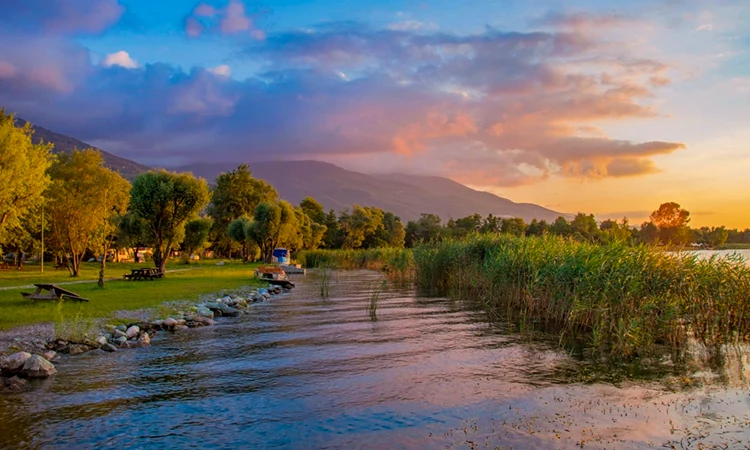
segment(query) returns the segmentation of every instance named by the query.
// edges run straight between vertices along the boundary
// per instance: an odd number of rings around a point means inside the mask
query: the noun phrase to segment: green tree
[[[434,214],[422,213],[419,220],[415,221],[408,221],[406,228],[406,246],[410,248],[414,247],[418,242],[432,242],[440,240],[443,229],[440,217]]]
[[[524,236],[526,229],[526,225],[523,219],[519,217],[512,218],[503,219],[500,231],[506,234],[510,234],[516,236]]]
[[[621,222],[609,219],[602,221],[599,227],[601,237],[606,241],[610,241],[631,242],[633,234],[627,218],[623,218]]]
[[[545,235],[550,232],[550,227],[545,220],[538,221],[537,219],[532,219],[526,230],[526,236],[541,236]]]
[[[484,221],[480,229],[480,232],[485,233],[495,233],[500,232],[502,224],[502,218],[494,215],[490,213]]]
[[[232,245],[227,234],[229,223],[242,216],[252,216],[258,203],[275,201],[278,197],[276,190],[270,185],[264,181],[253,177],[251,172],[246,164],[242,164],[232,171],[220,174],[216,179],[216,185],[212,192],[212,201],[207,213],[214,219],[211,235],[213,240],[217,242],[219,247],[231,251]]]
[[[307,195],[300,203],[300,207],[303,212],[315,223],[323,225],[327,224],[326,223],[326,214],[324,210],[322,205],[313,198]]]
[[[310,250],[318,248],[322,241],[327,227],[321,223],[313,221],[305,212],[302,207],[294,208],[298,226],[297,231],[298,236],[291,248],[295,250],[299,250],[306,249]],[[325,220],[325,215],[323,212],[323,220]],[[320,211],[322,213],[322,206]]]
[[[558,216],[555,220],[550,227],[550,232],[556,235],[561,236],[569,236],[571,233],[571,227],[569,222],[562,216]]]
[[[570,223],[570,229],[572,234],[577,240],[588,241],[594,241],[598,239],[599,235],[598,231],[599,231],[594,214],[585,214],[579,212]]]
[[[651,245],[657,245],[659,242],[659,230],[653,222],[647,221],[642,224],[639,233],[639,240],[644,243]]]
[[[344,236],[342,248],[349,249],[356,249],[361,247],[367,238],[374,234],[379,228],[383,226],[383,220],[384,214],[382,210],[374,207],[363,207],[359,205],[354,205],[351,213],[343,213],[339,220],[339,224]]]
[[[325,221],[326,230],[323,237],[323,247],[330,249],[335,249],[340,248],[343,244],[343,234],[339,222],[339,218],[332,208],[326,216]]]
[[[210,230],[213,224],[213,220],[210,218],[197,218],[187,222],[185,225],[185,236],[181,248],[185,256],[185,260],[189,261],[191,255],[204,249],[208,244]]]
[[[297,229],[298,225],[296,215],[293,207],[287,202],[282,200],[278,200],[273,202],[262,202],[256,207],[253,218],[249,228],[249,235],[257,244],[260,249],[262,257],[265,262],[271,262],[272,254],[273,250],[281,245],[284,245],[297,239]]]
[[[132,211],[128,211],[119,223],[117,231],[117,244],[119,248],[131,249],[136,263],[138,261],[138,247],[142,246],[146,239],[146,224],[144,220],[136,215]]]
[[[136,177],[133,183],[131,199],[131,211],[145,221],[148,241],[154,248],[154,265],[163,272],[175,246],[184,239],[185,222],[197,215],[207,204],[210,198],[209,187],[204,179],[195,177],[189,173],[171,173],[164,170],[147,172]]]
[[[386,237],[384,238],[385,244],[388,247],[403,248],[405,244],[405,228],[399,217],[390,212],[386,212],[383,217],[383,225]]]
[[[7,237],[5,233],[12,228],[21,226],[20,221],[30,210],[42,204],[44,199],[43,194],[50,183],[50,179],[46,172],[54,159],[51,153],[52,144],[43,144],[33,145],[31,138],[33,133],[30,124],[16,128],[13,115],[6,115],[4,109],[0,109],[0,187],[0,242],[6,241]]]
[[[658,209],[651,214],[650,220],[658,229],[660,242],[666,245],[680,245],[689,243],[692,236],[688,224],[690,221],[690,213],[675,202],[668,202],[660,205]]]
[[[77,150],[70,154],[65,153],[58,155],[58,159],[49,170],[52,181],[46,193],[47,201],[46,211],[51,225],[51,239],[68,258],[71,275],[78,276],[82,257],[86,250],[106,251],[116,230],[116,219],[125,214],[129,198],[130,184],[118,174],[104,167],[101,154],[94,149],[80,151]],[[103,275],[107,255],[103,255],[100,273],[100,286],[103,286]]]

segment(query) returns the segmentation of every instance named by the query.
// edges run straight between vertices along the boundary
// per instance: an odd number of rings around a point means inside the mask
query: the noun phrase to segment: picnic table
[[[131,274],[125,274],[124,278],[128,280],[139,281],[147,280],[151,281],[157,278],[163,278],[163,273],[157,268],[138,268],[136,269],[131,269]]]
[[[75,300],[77,301],[88,302],[89,300],[73,292],[52,284],[34,284],[37,288],[36,292],[32,293],[21,293],[22,297],[32,300],[52,300],[59,301],[65,299]],[[48,291],[45,293],[42,291]]]

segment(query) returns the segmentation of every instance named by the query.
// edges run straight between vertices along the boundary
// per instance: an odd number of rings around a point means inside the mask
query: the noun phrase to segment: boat
[[[259,266],[254,273],[256,277],[273,285],[277,285],[289,289],[295,287],[294,283],[289,280],[285,271],[279,266]]]

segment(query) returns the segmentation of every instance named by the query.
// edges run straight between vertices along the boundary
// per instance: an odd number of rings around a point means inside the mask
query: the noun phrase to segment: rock
[[[213,319],[215,315],[214,315],[213,311],[205,307],[199,307],[196,313],[198,317],[202,317],[206,318]]]
[[[263,295],[267,293],[268,291],[269,290],[265,288],[262,288],[258,289],[257,293]]]
[[[220,310],[223,316],[235,317],[240,315],[241,311],[238,309],[231,307],[227,305],[221,304],[220,306]]]
[[[212,302],[207,302],[206,304],[205,302],[205,307],[213,311],[215,312],[213,313],[220,312],[220,303]]]
[[[186,320],[181,318],[182,319],[177,319],[177,326],[182,326],[186,325]]]
[[[271,295],[267,292],[265,292],[261,295],[263,295],[264,299],[269,299]]]
[[[137,326],[133,325],[126,330],[125,334],[128,339],[131,339],[137,336],[141,329]]]
[[[81,344],[70,344],[64,349],[64,353],[67,353],[71,355],[76,355],[84,353],[90,351],[91,349],[92,348],[87,345]]]
[[[43,352],[41,356],[45,358],[47,360],[51,362],[56,356],[58,354],[54,351],[50,351]]]
[[[24,352],[19,352],[11,355],[6,358],[2,361],[2,365],[0,367],[1,371],[5,374],[10,375],[16,374],[22,370],[25,364],[32,356],[30,353]]]
[[[243,308],[247,308],[248,304],[246,300],[242,299],[240,299],[235,302],[234,307]]]
[[[215,321],[213,319],[203,316],[196,316],[193,322],[197,326],[211,326],[215,325]]]
[[[114,343],[121,346],[123,343],[127,342],[127,337],[123,336],[114,339]]]
[[[125,332],[119,329],[115,329],[114,333],[113,331],[113,336],[115,339],[126,336]]]
[[[175,332],[176,331],[179,331],[184,330],[190,328],[185,324],[179,324],[174,327]]]
[[[100,346],[101,346],[107,343],[107,338],[104,336],[100,336],[96,339],[96,343]]]
[[[172,328],[178,324],[177,320],[176,320],[172,318],[168,318],[163,321],[163,326],[165,327]]]
[[[23,390],[26,385],[27,381],[18,377],[19,376],[13,376],[13,377],[6,379],[3,384],[6,389],[13,391],[19,391]]]
[[[117,347],[114,345],[109,343],[105,343],[101,348],[103,351],[108,352],[113,352],[117,351]]]
[[[21,372],[22,375],[31,378],[45,378],[57,373],[54,365],[39,355],[32,355],[25,363]]]
[[[145,347],[150,346],[150,337],[148,333],[144,333],[142,334],[141,334],[137,341],[137,346],[140,347]]]
[[[127,326],[123,324],[120,325],[115,328],[120,331],[125,332],[127,330]]]
[[[152,326],[156,328],[160,328],[163,326],[164,322],[164,320],[156,320],[152,322],[151,321]]]

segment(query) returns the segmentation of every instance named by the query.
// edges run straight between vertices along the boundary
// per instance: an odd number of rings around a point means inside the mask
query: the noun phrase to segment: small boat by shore
[[[295,287],[294,283],[289,280],[285,271],[281,266],[259,266],[254,273],[256,277],[273,285],[277,285],[283,288],[290,289]]]

